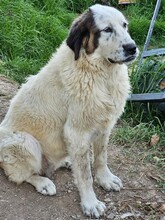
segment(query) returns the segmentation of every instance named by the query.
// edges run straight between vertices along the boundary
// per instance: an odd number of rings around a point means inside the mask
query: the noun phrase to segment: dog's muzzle
[[[118,64],[128,63],[136,59],[139,53],[139,51],[136,45],[137,44],[131,43],[130,44],[126,44],[122,45],[124,52],[125,59],[121,60],[114,60],[110,58],[107,59],[112,63],[115,64],[115,63]]]
[[[122,46],[124,50],[125,56],[127,57],[128,56],[132,56],[136,54],[137,49],[136,44],[132,43],[130,44],[125,44]]]

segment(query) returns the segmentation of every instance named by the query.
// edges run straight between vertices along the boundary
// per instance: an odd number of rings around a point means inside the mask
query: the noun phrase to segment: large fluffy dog
[[[0,126],[0,160],[1,166],[10,180],[19,184],[25,181],[35,186],[38,192],[47,195],[54,195],[56,192],[55,184],[49,179],[39,175],[42,167],[42,155],[46,156],[49,166],[46,173],[50,174],[61,166],[69,165],[69,156],[71,160],[74,177],[80,194],[82,210],[87,215],[98,217],[104,213],[106,205],[97,199],[92,186],[93,182],[90,165],[89,152],[90,146],[93,146],[94,159],[93,164],[96,182],[106,190],[112,189],[118,191],[122,187],[122,183],[120,179],[111,173],[107,165],[107,146],[111,130],[119,117],[123,111],[130,87],[126,64],[135,59],[138,53],[135,43],[131,38],[127,29],[128,23],[122,14],[117,10],[111,7],[98,5],[94,5],[77,19],[74,21],[67,39],[62,44],[45,67],[35,76],[31,76],[25,84],[21,88],[13,99],[7,114]]]

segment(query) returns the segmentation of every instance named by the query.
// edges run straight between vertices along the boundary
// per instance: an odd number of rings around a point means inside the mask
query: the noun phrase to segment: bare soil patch
[[[106,192],[101,188],[94,184],[95,191],[99,199],[105,202],[107,207],[106,214],[102,219],[112,219],[117,220],[121,219],[150,220],[165,220],[165,203],[163,191],[159,188],[158,181],[162,178],[159,170],[153,165],[148,162],[144,161],[138,147],[135,146],[129,149],[124,146],[117,146],[114,144],[110,144],[108,151],[108,157],[109,165],[114,173],[122,179],[124,186],[123,190],[120,192]],[[43,196],[35,191],[33,187],[27,183],[17,186],[13,183],[9,182],[4,174],[3,170],[0,170],[0,220],[25,220],[29,219],[34,220],[60,220],[64,219],[68,220],[77,219],[90,219],[83,216],[79,205],[80,201],[79,195],[76,187],[73,181],[72,173],[66,169],[60,169],[54,174],[53,181],[55,182],[57,189],[57,194],[51,197],[47,196]],[[9,101],[17,90],[18,84],[0,75],[0,120],[1,122],[7,111],[9,105]]]

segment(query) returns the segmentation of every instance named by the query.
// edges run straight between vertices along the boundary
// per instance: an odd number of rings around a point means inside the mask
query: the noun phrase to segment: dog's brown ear
[[[94,22],[92,13],[90,9],[88,11],[83,14],[74,22],[72,26],[68,37],[66,41],[68,46],[72,49],[75,54],[75,59],[76,61],[79,57],[80,50],[83,44],[83,40],[85,40],[85,42],[87,42],[90,36],[90,28],[93,24]]]

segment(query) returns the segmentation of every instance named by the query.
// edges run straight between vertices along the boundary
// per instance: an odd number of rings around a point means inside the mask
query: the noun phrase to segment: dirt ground
[[[165,198],[162,190],[159,188],[158,181],[162,178],[156,167],[149,163],[145,162],[138,157],[138,149],[135,147],[129,150],[123,146],[116,146],[113,144],[108,147],[108,157],[109,165],[114,173],[122,179],[124,187],[120,192],[106,192],[101,188],[94,184],[95,191],[99,199],[105,202],[107,207],[105,215],[102,219],[111,219],[118,220],[122,219],[149,220],[165,220]],[[56,196],[44,196],[36,192],[32,185],[25,183],[17,187],[14,183],[9,182],[4,174],[3,170],[0,170],[0,220],[55,220],[90,219],[83,216],[79,205],[80,201],[79,195],[77,189],[74,184],[71,171],[64,169],[59,169],[54,175],[53,180],[56,184],[57,192]],[[18,86],[16,83],[8,80],[2,76],[0,76],[0,121],[2,120],[7,110],[11,98],[17,90]]]

